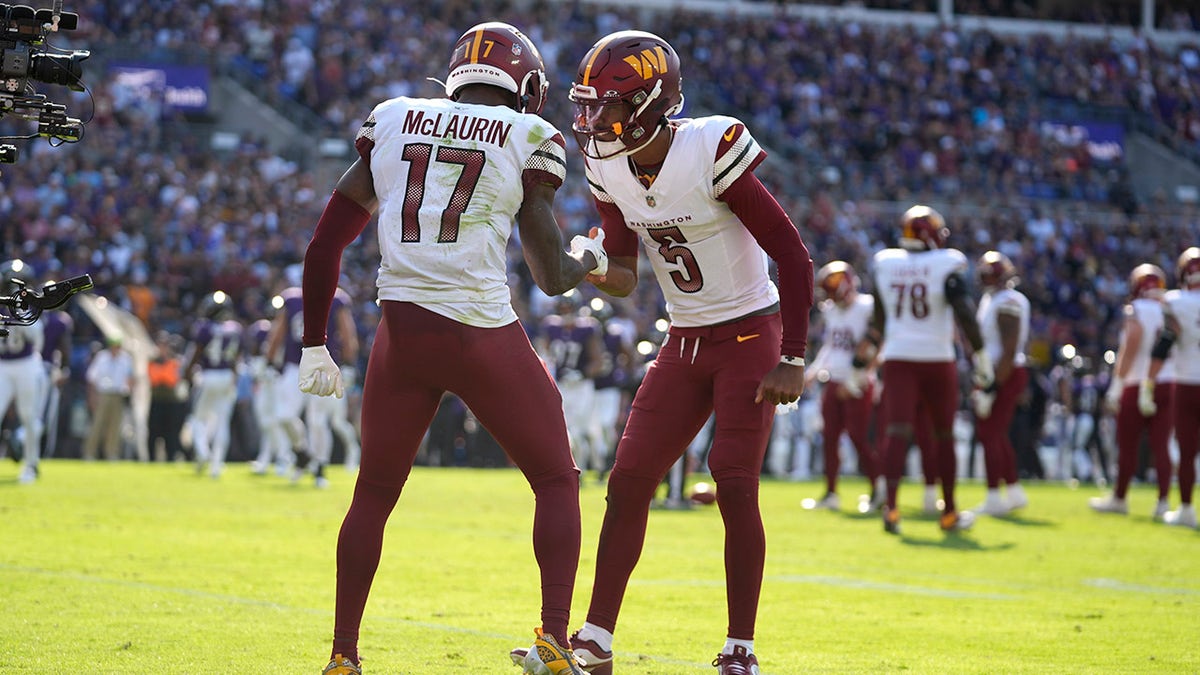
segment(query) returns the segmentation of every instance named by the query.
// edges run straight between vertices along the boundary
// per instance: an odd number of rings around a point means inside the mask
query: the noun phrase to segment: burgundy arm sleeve
[[[304,329],[302,343],[305,347],[325,344],[328,318],[340,275],[341,255],[346,246],[361,234],[371,216],[370,212],[352,199],[334,190],[317,224],[314,234],[307,247],[304,260],[302,284]]]
[[[783,327],[782,354],[803,357],[806,349],[809,324],[809,315],[814,302],[813,263],[808,250],[791,220],[771,194],[752,172],[746,172],[724,191],[719,199],[727,204],[777,266]]]
[[[637,235],[627,227],[622,212],[615,204],[594,199],[595,206],[601,218],[601,225],[605,235],[604,248],[609,257],[637,257],[639,241]]]

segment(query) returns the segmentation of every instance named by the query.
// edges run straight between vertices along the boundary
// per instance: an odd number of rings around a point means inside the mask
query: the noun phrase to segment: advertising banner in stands
[[[119,109],[124,105],[141,108],[158,107],[160,114],[173,112],[204,113],[208,111],[210,95],[210,72],[205,66],[128,63],[115,63],[108,68],[113,81],[114,103]]]
[[[1086,146],[1088,152],[1092,159],[1098,162],[1119,162],[1123,160],[1125,152],[1124,144],[1125,129],[1121,124],[1108,122],[1078,121],[1062,121],[1042,122],[1041,129],[1043,136],[1051,139],[1067,147],[1077,147],[1082,144]]]

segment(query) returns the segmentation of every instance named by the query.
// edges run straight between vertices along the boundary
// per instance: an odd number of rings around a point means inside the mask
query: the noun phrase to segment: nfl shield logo
[[[654,196],[650,195],[646,195],[645,198],[647,204],[651,207],[656,207],[656,202]]]

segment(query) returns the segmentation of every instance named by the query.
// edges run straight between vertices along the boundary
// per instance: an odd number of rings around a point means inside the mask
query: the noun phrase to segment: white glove
[[[864,388],[867,381],[867,374],[865,369],[859,368],[853,368],[851,374],[841,385],[851,398],[858,399],[863,396]]]
[[[1148,378],[1141,381],[1138,392],[1138,406],[1139,410],[1144,417],[1151,417],[1155,415],[1157,411],[1157,406],[1154,398],[1155,388],[1155,382]]]
[[[1106,392],[1105,399],[1108,409],[1113,412],[1119,412],[1123,386],[1119,380],[1114,379]]]
[[[994,392],[989,392],[978,389],[972,390],[971,399],[977,418],[984,419],[990,417],[996,396]]]
[[[604,231],[599,229],[594,239],[586,235],[577,235],[571,239],[569,255],[581,261],[584,252],[591,252],[597,262],[596,267],[589,273],[598,276],[606,276],[608,269],[608,257],[603,246],[604,236]]]
[[[973,370],[972,379],[976,387],[985,390],[989,389],[995,381],[995,375],[993,365],[986,351],[981,349],[975,352],[972,357]]]
[[[332,394],[338,398],[342,398],[344,394],[344,387],[340,369],[334,361],[325,345],[319,345],[303,348],[299,368],[299,387],[302,392],[320,396],[328,396]]]

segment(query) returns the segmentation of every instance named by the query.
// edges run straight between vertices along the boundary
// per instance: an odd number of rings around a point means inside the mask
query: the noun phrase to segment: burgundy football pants
[[[958,397],[958,375],[954,362],[920,362],[887,360],[882,367],[884,385],[883,398],[888,442],[883,471],[887,479],[887,505],[890,510],[896,508],[899,482],[904,473],[906,457],[912,442],[919,411],[924,410],[929,416],[932,430],[935,461],[942,484],[945,513],[956,511],[954,494],[957,463],[954,449],[953,426]]]
[[[983,447],[987,488],[998,488],[1001,483],[1010,485],[1018,482],[1017,466],[1015,452],[1010,440],[1009,431],[1016,410],[1018,399],[1028,384],[1028,370],[1022,366],[1014,369],[1004,383],[998,386],[990,415],[986,418],[976,418],[976,432],[979,440]]]
[[[842,433],[846,433],[855,447],[860,471],[865,475],[872,486],[879,472],[876,466],[874,449],[868,441],[873,394],[872,387],[866,385],[860,398],[839,398],[838,394],[842,387],[841,383],[831,382],[822,389],[821,401],[823,421],[823,455],[827,492],[836,492],[840,465],[839,447]]]
[[[1169,441],[1172,429],[1172,394],[1173,384],[1159,383],[1155,385],[1154,398],[1157,405],[1156,415],[1148,417],[1142,415],[1138,406],[1138,385],[1125,386],[1121,394],[1119,411],[1117,415],[1115,432],[1118,449],[1118,473],[1114,494],[1117,498],[1124,499],[1137,468],[1139,446],[1143,433],[1147,433],[1149,446],[1156,472],[1159,500],[1166,499],[1168,495],[1173,473],[1169,451]]]
[[[782,325],[778,312],[710,328],[672,328],[635,396],[608,485],[607,506],[599,541],[594,585],[587,621],[614,632],[627,583],[643,549],[650,503],[658,484],[714,411],[715,425],[708,462],[716,487],[725,532],[724,549],[729,637],[752,640],[765,560],[765,535],[758,504],[759,479],[776,406],[753,401],[762,378],[779,363]]]
[[[1180,499],[1183,504],[1191,504],[1193,491],[1196,480],[1196,461],[1197,453],[1200,448],[1200,385],[1176,383],[1173,397],[1175,433],[1179,445],[1180,461],[1178,472]]]
[[[337,591],[334,651],[348,655],[353,641],[355,655],[357,636],[369,590],[380,560],[384,527],[410,473],[421,441],[446,390],[458,395],[527,478],[536,498],[532,541],[541,576],[542,628],[565,644],[569,614],[580,549],[579,477],[569,447],[559,392],[532,347],[519,321],[492,330],[468,326],[410,303],[385,301],[364,382],[362,413],[362,457],[353,499],[340,531],[337,552]]]

